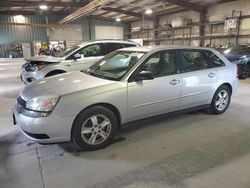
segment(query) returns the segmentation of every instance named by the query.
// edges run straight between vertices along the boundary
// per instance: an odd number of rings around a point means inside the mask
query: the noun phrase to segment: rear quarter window
[[[225,66],[225,64],[217,55],[212,52],[207,50],[208,51],[205,51],[206,54],[210,60],[213,65],[213,66],[218,67]]]

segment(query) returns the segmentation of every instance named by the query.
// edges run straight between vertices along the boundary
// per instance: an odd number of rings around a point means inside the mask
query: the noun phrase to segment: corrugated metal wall
[[[46,32],[46,28],[36,27],[17,25],[5,25],[1,24],[0,27],[0,43],[4,43],[13,41],[22,42],[31,42],[36,40],[41,41],[47,42]],[[34,15],[30,16],[24,16],[24,22],[30,24],[45,24],[45,18],[46,17],[37,15],[33,16]],[[9,23],[15,23],[16,21],[16,17],[11,15],[0,15],[0,22]]]
[[[14,25],[0,24],[0,56],[2,57],[7,56],[7,52],[5,50],[3,46],[15,41],[16,42],[26,42],[31,43],[34,41],[38,41],[47,42],[47,39],[46,28],[39,27],[35,27],[20,25]],[[45,17],[40,15],[31,15],[29,16],[24,16],[24,20],[22,20],[22,23],[29,24],[45,24]],[[0,15],[0,23],[16,23],[17,21],[17,17],[13,15]]]
[[[2,23],[17,23],[17,19],[15,15],[0,15],[0,57],[5,57],[8,55],[5,50],[3,46],[13,42],[23,42],[27,43],[28,42],[32,44],[34,40],[35,41],[48,42],[47,29],[42,27],[27,26],[21,25],[11,25],[1,24]],[[82,18],[75,21],[70,24],[81,24],[82,26],[83,38],[82,36],[83,41],[94,40],[95,38],[95,25],[108,26],[120,26],[124,28],[124,34],[128,32],[130,24],[126,23],[116,23],[113,21],[109,21],[91,18]],[[25,15],[23,22],[27,24],[45,24],[45,15]],[[47,15],[48,17],[49,24],[56,23],[66,15]],[[126,40],[127,35],[123,36]],[[33,46],[31,46],[32,52],[33,50]]]

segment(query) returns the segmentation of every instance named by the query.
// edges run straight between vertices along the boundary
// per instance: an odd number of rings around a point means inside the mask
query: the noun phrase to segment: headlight
[[[44,68],[46,65],[37,65],[34,67],[34,71],[38,71]]]
[[[237,65],[240,64],[241,60],[235,60],[230,63],[232,63]]]
[[[43,97],[38,97],[29,99],[26,103],[26,108],[30,109],[31,110],[45,112],[51,112],[53,110],[57,103],[59,99],[59,97],[57,96],[41,96]]]

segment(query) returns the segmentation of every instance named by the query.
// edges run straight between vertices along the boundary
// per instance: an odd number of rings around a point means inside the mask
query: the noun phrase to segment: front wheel
[[[241,73],[239,77],[242,79],[245,79],[249,77],[250,73],[250,65],[246,65],[241,68]]]
[[[73,124],[72,135],[72,140],[77,147],[81,149],[88,150],[94,150],[102,148],[107,146],[115,135],[117,130],[118,124],[117,118],[116,117],[112,111],[107,108],[100,106],[96,106],[88,109],[80,113],[77,117]]]
[[[223,85],[219,87],[215,93],[212,100],[211,105],[209,109],[210,112],[214,114],[220,114],[224,113],[227,109],[230,103],[231,99],[231,92],[229,88],[225,85]]]

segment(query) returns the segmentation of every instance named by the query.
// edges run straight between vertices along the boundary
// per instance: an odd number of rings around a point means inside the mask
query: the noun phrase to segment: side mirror
[[[150,80],[154,79],[152,73],[149,71],[141,71],[141,72],[136,75],[135,75],[134,79],[135,81]]]
[[[75,59],[80,59],[81,58],[81,54],[77,53],[78,54],[74,54],[74,59],[77,60]]]

